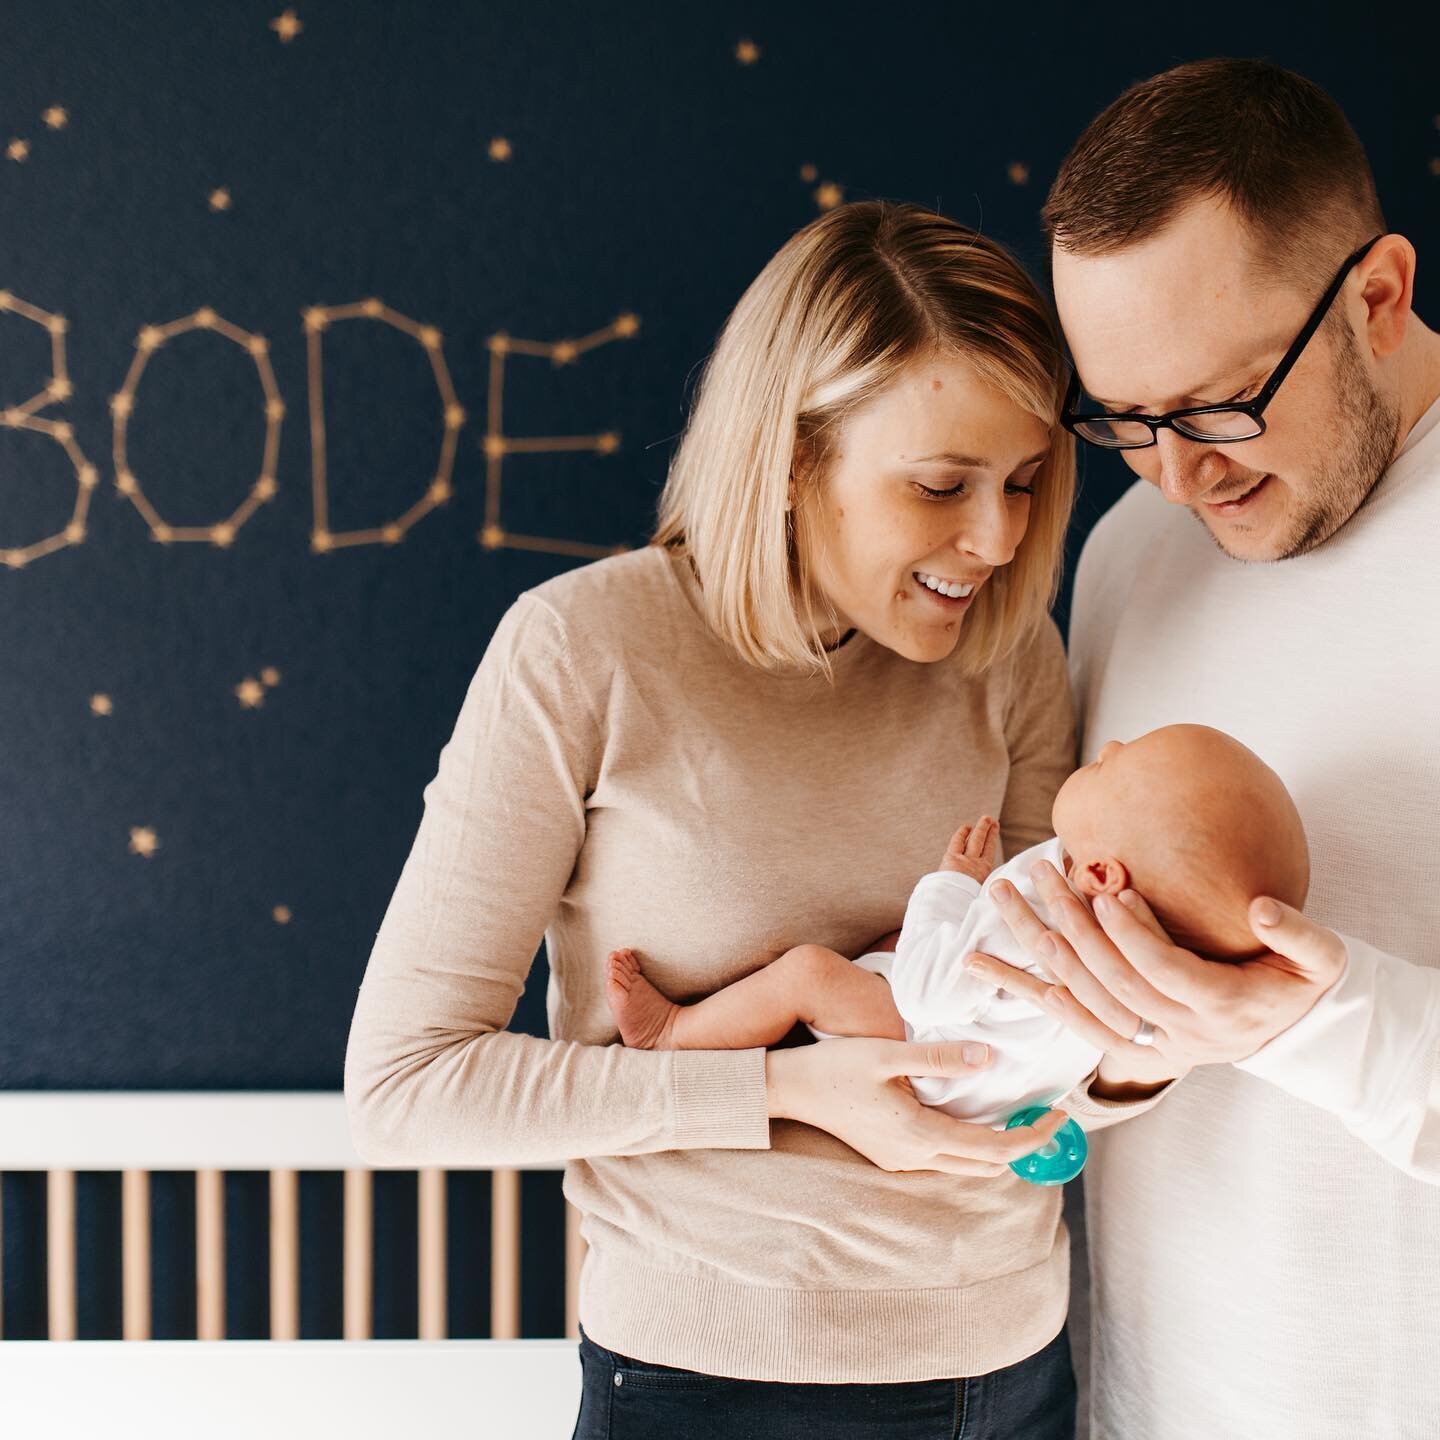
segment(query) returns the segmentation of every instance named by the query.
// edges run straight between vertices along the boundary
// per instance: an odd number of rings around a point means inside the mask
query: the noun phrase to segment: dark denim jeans
[[[973,1378],[870,1384],[798,1383],[731,1379],[632,1359],[594,1343],[582,1330],[579,1348],[583,1374],[582,1401],[572,1440],[812,1440],[1044,1440],[1074,1440],[1076,1390],[1066,1330],[1035,1355],[1006,1368]]]

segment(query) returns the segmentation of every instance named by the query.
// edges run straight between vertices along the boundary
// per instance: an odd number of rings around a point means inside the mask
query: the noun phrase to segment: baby
[[[968,1077],[910,1077],[917,1099],[972,1122],[1000,1125],[1026,1105],[1053,1103],[1092,1072],[1101,1053],[1072,1034],[1058,1019],[964,971],[965,956],[979,949],[1049,980],[1053,978],[1021,952],[987,892],[1003,876],[1045,918],[1029,871],[1040,860],[1049,860],[1084,900],[1136,889],[1176,943],[1214,960],[1240,960],[1263,953],[1247,922],[1249,902],[1265,894],[1301,909],[1308,889],[1308,848],[1297,809],[1279,777],[1242,743],[1210,727],[1180,723],[1152,731],[1127,744],[1112,741],[1063,785],[1051,811],[1056,836],[994,868],[997,824],[989,815],[956,831],[937,870],[922,877],[910,896],[896,950],[870,952],[853,961],[819,945],[802,945],[708,997],[689,1005],[673,1004],[645,979],[632,949],[619,949],[608,958],[607,998],[626,1046],[657,1049],[721,1049],[771,1045],[801,1021],[819,1038],[866,1036],[921,1041],[978,1039],[991,1046],[992,1064]]]

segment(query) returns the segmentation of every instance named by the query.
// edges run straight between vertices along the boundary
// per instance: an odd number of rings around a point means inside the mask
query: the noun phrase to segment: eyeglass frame
[[[1106,450],[1123,450],[1154,447],[1158,442],[1158,430],[1170,427],[1185,439],[1202,444],[1236,444],[1257,438],[1267,430],[1262,413],[1271,401],[1333,304],[1350,272],[1384,235],[1375,235],[1345,260],[1302,328],[1259,392],[1250,401],[1222,403],[1174,410],[1157,416],[1133,412],[1103,412],[1077,415],[1074,408],[1081,394],[1078,370],[1073,369],[1060,417],[1062,425],[1079,439]],[[1235,438],[1216,437],[1204,438],[1188,434],[1173,423],[1178,419],[1216,412],[1238,412],[1247,415],[1259,427],[1254,434]],[[1077,427],[1080,423],[1095,420],[1140,422],[1150,430],[1150,440],[1110,445],[1080,433]]]

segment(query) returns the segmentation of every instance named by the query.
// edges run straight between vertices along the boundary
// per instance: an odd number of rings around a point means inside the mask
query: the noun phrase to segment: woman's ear
[[[1102,894],[1118,896],[1121,891],[1129,887],[1131,882],[1127,868],[1113,857],[1108,856],[1074,868],[1073,879],[1081,893],[1092,899]]]

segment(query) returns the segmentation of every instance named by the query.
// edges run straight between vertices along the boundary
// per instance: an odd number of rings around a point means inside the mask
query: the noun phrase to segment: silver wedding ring
[[[1154,1045],[1155,1028],[1149,1021],[1141,1018],[1138,1023],[1138,1027],[1132,1039],[1132,1043],[1138,1046],[1150,1046]]]

